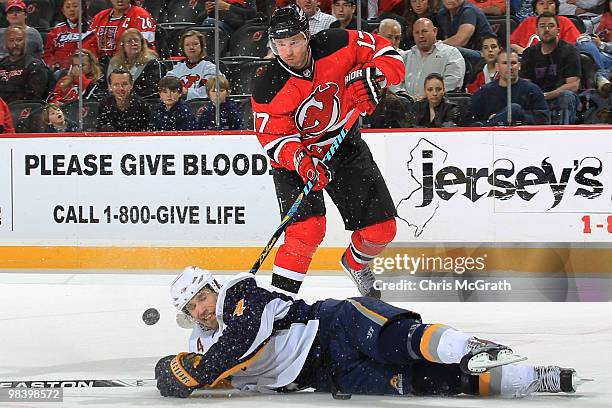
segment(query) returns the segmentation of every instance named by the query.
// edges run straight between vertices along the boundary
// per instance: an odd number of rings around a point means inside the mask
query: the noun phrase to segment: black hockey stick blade
[[[281,223],[272,236],[260,254],[249,272],[255,275],[271,251],[275,244],[292,220],[301,203],[308,195],[314,186],[316,181],[317,180],[309,180],[305,185],[302,192],[299,195],[288,212],[283,219]],[[357,109],[354,109],[339,133],[335,138],[329,150],[322,159],[325,163],[329,163],[329,161],[336,152],[342,142],[347,137],[348,133],[358,118],[360,113]]]

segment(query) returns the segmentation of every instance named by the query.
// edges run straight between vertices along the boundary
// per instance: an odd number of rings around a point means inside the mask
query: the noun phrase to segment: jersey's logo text
[[[311,136],[317,136],[329,130],[332,126],[336,124],[340,116],[340,101],[338,97],[339,86],[331,81],[316,87],[312,94],[305,99],[298,108],[295,116],[296,124],[299,130],[304,133]]]

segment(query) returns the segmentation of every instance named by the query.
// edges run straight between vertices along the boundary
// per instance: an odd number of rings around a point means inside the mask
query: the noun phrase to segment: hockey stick
[[[260,254],[249,272],[255,275],[271,251],[277,241],[289,225],[302,202],[308,196],[315,184],[316,178],[313,180],[309,180],[304,186],[303,190],[298,196],[278,227]],[[334,140],[330,148],[322,159],[327,164],[336,152],[340,145],[346,137],[359,116],[359,111],[355,108],[353,112],[349,117],[339,133]]]
[[[18,380],[0,381],[0,389],[19,388],[87,388],[110,387],[141,387],[156,386],[156,379],[95,379],[91,380],[84,379],[86,380],[32,380],[22,381]]]

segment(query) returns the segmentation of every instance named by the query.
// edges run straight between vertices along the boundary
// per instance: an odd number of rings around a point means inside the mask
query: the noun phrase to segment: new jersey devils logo
[[[305,99],[298,108],[295,117],[297,127],[302,132],[312,137],[318,136],[331,128],[338,120],[340,116],[340,101],[338,97],[339,86],[331,81],[316,87],[312,94]]]

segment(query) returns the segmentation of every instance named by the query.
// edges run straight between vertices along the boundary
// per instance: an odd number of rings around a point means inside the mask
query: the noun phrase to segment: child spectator
[[[110,62],[107,71],[107,75],[116,70],[121,69],[129,71],[133,79],[133,89],[134,93],[142,98],[158,97],[157,86],[158,82],[165,73],[165,68],[162,66],[157,58],[157,54],[148,47],[147,42],[140,31],[136,29],[130,28],[123,33],[120,39],[117,52]]]
[[[108,95],[108,86],[99,64],[96,58],[91,51],[83,49],[81,52],[76,51],[71,58],[71,65],[67,75],[61,78],[57,83],[50,97],[50,101],[60,104],[64,104],[77,99],[79,95],[79,81],[80,67],[82,64],[83,73],[82,75],[83,99],[90,99],[99,100]]]
[[[43,109],[42,116],[44,122],[47,126],[44,133],[72,132],[78,131],[78,125],[65,117],[60,105],[55,103],[49,103]]]
[[[53,71],[60,70],[64,70],[70,68],[72,57],[78,47],[79,36],[84,40],[93,33],[86,30],[89,23],[87,15],[87,3],[82,1],[83,9],[81,12],[80,0],[63,0],[61,3],[61,10],[64,17],[63,21],[57,24],[47,35],[44,49],[43,60]],[[82,33],[78,33],[78,22],[79,14],[81,14],[82,22]]]
[[[0,133],[15,133],[15,129],[13,123],[11,113],[9,108],[5,101],[0,97]]]
[[[160,80],[158,85],[161,102],[155,111],[153,111],[152,120],[152,130],[157,131],[169,131],[176,130],[180,131],[189,130],[194,130],[196,127],[196,118],[193,112],[181,98],[183,88],[179,79],[171,76],[166,76]]]
[[[483,58],[482,62],[476,68],[478,72],[474,81],[466,86],[468,93],[473,94],[484,85],[490,82],[498,77],[498,72],[496,68],[497,59],[500,49],[497,36],[495,35],[485,35],[481,41],[481,54]]]
[[[206,59],[207,54],[205,38],[201,32],[191,30],[182,34],[180,38],[179,45],[181,52],[185,59],[174,66],[172,70],[167,73],[168,76],[178,77],[181,81],[183,85],[187,100],[207,97],[206,86],[205,86],[207,78],[216,74],[216,69],[214,64]]]
[[[213,76],[207,81],[206,86],[211,101],[206,104],[199,120],[198,125],[198,129],[204,129],[211,130],[215,129],[224,130],[238,130],[244,128],[242,115],[234,101],[226,99],[230,92],[230,85],[228,80],[222,76]],[[215,121],[216,115],[216,106],[220,106],[220,124],[218,127]],[[216,90],[218,85],[218,93]]]

